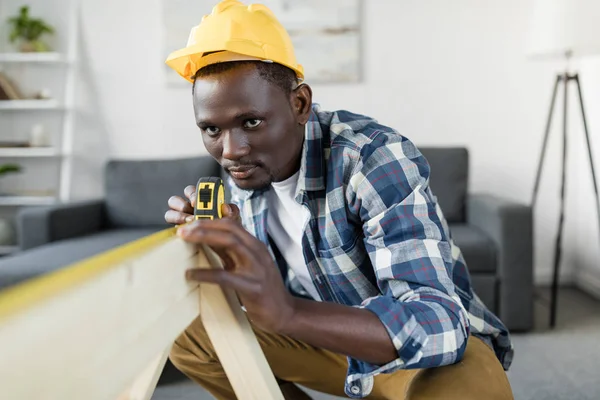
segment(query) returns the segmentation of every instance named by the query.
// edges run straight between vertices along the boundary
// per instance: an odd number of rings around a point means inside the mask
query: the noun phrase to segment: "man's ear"
[[[310,117],[312,106],[312,90],[308,84],[302,83],[291,92],[291,102],[293,109],[294,114],[298,123],[298,124],[302,125],[306,124]]]

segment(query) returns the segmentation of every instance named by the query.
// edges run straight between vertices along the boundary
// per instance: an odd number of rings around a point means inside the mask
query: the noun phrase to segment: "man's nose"
[[[229,132],[224,135],[223,142],[223,152],[222,154],[223,158],[230,160],[238,160],[246,156],[250,153],[250,147],[246,135],[241,135],[234,132]]]

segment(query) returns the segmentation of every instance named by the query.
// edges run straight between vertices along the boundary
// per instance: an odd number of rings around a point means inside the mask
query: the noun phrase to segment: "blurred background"
[[[523,304],[525,314],[514,319],[517,353],[511,378],[517,399],[593,399],[600,387],[593,375],[600,356],[596,342],[600,335],[600,240],[597,207],[580,104],[575,82],[569,81],[567,131],[565,211],[559,278],[554,280],[555,239],[559,228],[564,88],[559,86],[535,208],[532,199],[556,75],[579,73],[593,158],[600,158],[600,29],[592,22],[600,20],[599,1],[523,0],[327,0],[266,0],[291,33],[316,101],[327,109],[345,109],[376,118],[425,148],[460,149],[457,162],[467,162],[462,169],[451,166],[447,191],[452,191],[452,182],[467,183],[456,223],[469,223],[467,197],[482,193],[502,200],[496,223],[504,237],[499,239],[481,227],[482,240],[463,238],[472,260],[490,257],[496,266],[477,285],[488,305],[502,315],[501,306],[513,297]],[[160,228],[168,193],[178,195],[189,182],[174,181],[172,188],[156,183],[186,171],[197,177],[197,160],[207,158],[193,115],[190,84],[174,76],[164,63],[168,53],[184,46],[190,30],[216,2],[203,0],[0,0],[0,253],[0,287],[47,272]],[[158,388],[156,399],[204,398],[200,390],[174,378]],[[551,283],[559,285],[557,326],[549,327]],[[157,188],[155,205],[146,207],[139,199],[150,194],[154,184]],[[80,205],[75,218],[59,212],[73,204]],[[510,221],[503,226],[502,212],[517,211]],[[505,272],[516,259],[519,272]],[[88,249],[83,252],[73,251],[74,242]],[[72,220],[91,221],[77,227]],[[155,210],[154,217],[137,215]],[[518,243],[506,244],[512,236]],[[102,230],[102,239],[93,239]]]

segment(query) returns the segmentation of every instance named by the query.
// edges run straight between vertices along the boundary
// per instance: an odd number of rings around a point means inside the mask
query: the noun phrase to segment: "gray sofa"
[[[430,185],[448,222],[453,239],[461,249],[471,275],[473,286],[477,294],[487,306],[497,314],[511,331],[525,331],[531,329],[533,324],[533,224],[532,210],[530,206],[487,194],[473,194],[468,191],[469,155],[466,148],[450,148],[420,147],[421,151],[431,166]]]
[[[185,185],[194,184],[200,176],[223,175],[217,163],[208,157],[174,160],[130,161],[113,161],[107,164],[105,175],[105,198],[101,200],[24,210],[19,217],[20,243],[23,251],[0,260],[0,289],[37,275],[43,274],[167,227],[164,218],[168,198],[174,194],[181,194]],[[477,293],[488,307],[495,311],[511,330],[529,330],[533,320],[532,243],[532,218],[530,208],[494,196],[469,194],[468,189],[469,158],[465,148],[420,148],[432,167],[431,186],[449,223],[451,234],[462,250],[472,276],[472,281]]]
[[[0,289],[41,274],[47,273],[99,253],[169,227],[164,220],[164,215],[168,208],[167,202],[169,197],[175,194],[183,195],[184,187],[197,181],[200,176],[213,176],[220,173],[220,166],[210,157],[204,157],[170,160],[114,160],[107,163],[104,176],[105,195],[103,199],[43,207],[23,209],[18,215],[17,222],[21,250],[15,254],[0,259]]]

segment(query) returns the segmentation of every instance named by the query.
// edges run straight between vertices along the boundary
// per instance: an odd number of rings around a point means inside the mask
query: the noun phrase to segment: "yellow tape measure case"
[[[221,178],[215,177],[201,177],[196,186],[196,191],[197,195],[196,202],[194,209],[194,214],[195,220],[202,219],[211,219],[222,218],[222,206],[225,201],[224,184]]]

